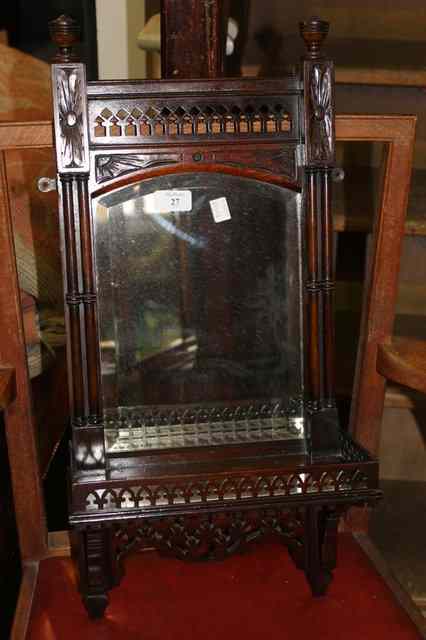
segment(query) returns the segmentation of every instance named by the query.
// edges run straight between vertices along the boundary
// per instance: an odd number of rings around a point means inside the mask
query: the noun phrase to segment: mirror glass
[[[98,292],[102,390],[108,451],[178,447],[303,437],[303,415],[300,399],[303,392],[301,216],[301,196],[297,192],[257,180],[223,174],[202,172],[170,175],[146,179],[134,185],[113,191],[94,200],[96,274]]]

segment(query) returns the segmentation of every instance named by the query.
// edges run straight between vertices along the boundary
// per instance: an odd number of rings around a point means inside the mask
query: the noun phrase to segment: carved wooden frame
[[[71,412],[74,428],[75,469],[91,471],[105,467],[99,380],[99,363],[90,202],[91,197],[121,185],[170,171],[212,170],[255,177],[299,190],[305,185],[307,208],[307,261],[306,304],[308,355],[307,361],[312,450],[320,455],[337,455],[339,450],[334,395],[332,232],[330,201],[332,172],[334,161],[333,64],[321,54],[321,45],[329,26],[317,19],[307,23],[301,30],[307,46],[302,82],[294,75],[281,80],[244,80],[175,82],[115,83],[94,83],[86,85],[84,65],[73,61],[70,46],[75,38],[75,24],[62,18],[52,24],[52,33],[60,48],[57,62],[52,68],[55,123],[65,259],[64,270],[69,339]],[[325,430],[323,423],[335,420],[336,425]],[[300,113],[306,114],[304,124],[300,120]],[[244,148],[234,145],[244,141]]]
[[[71,494],[71,522],[79,536],[81,590],[90,615],[101,616],[107,603],[107,590],[119,580],[118,557],[147,540],[182,556],[226,555],[250,537],[281,530],[287,540],[293,539],[290,530],[281,522],[284,513],[303,522],[303,534],[295,558],[317,596],[326,591],[335,550],[337,515],[351,505],[375,502],[379,496],[377,463],[339,431],[334,396],[333,262],[332,257],[331,183],[334,159],[333,65],[320,51],[329,25],[315,18],[300,26],[307,50],[301,77],[289,76],[281,80],[249,80],[85,83],[84,66],[73,59],[72,45],[76,38],[76,24],[64,16],[51,24],[52,37],[60,48],[52,74],[61,220],[64,251],[64,271],[70,381],[71,418],[73,429]],[[214,171],[257,178],[303,192],[305,198],[307,275],[305,283],[308,396],[304,402],[310,417],[309,458],[295,464],[280,443],[215,448],[216,470],[200,451],[186,451],[185,476],[172,475],[168,464],[170,452],[153,458],[158,470],[146,476],[140,458],[106,456],[100,390],[91,198],[142,179],[177,171]],[[136,543],[116,543],[129,535],[130,529],[136,529]],[[198,539],[200,549],[188,548]],[[128,463],[134,470],[127,474]]]

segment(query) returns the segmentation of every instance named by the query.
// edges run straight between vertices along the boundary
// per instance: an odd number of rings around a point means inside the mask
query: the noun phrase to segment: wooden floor
[[[292,566],[285,548],[274,542],[262,544],[244,555],[236,555],[223,562],[209,563],[189,563],[163,558],[153,551],[128,557],[126,575],[121,585],[111,592],[111,602],[104,621],[92,621],[88,619],[79,599],[72,562],[67,558],[50,558],[41,564],[28,637],[32,640],[103,639],[184,640],[273,639],[360,640],[374,639],[415,640],[422,637],[351,534],[344,534],[340,540],[339,566],[327,597],[318,599],[312,598],[305,582],[303,574]]]

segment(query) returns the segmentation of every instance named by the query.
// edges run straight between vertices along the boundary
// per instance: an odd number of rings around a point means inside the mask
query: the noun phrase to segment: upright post
[[[223,75],[225,48],[227,28],[227,20],[229,12],[229,0],[162,0],[161,9],[161,51],[162,79],[216,78]]]
[[[337,420],[334,389],[334,324],[333,301],[334,292],[333,253],[333,230],[331,210],[331,174],[335,160],[334,102],[334,63],[327,59],[322,52],[322,45],[328,33],[330,24],[314,17],[300,24],[300,31],[306,45],[306,53],[303,59],[303,74],[305,109],[304,133],[305,137],[304,153],[307,202],[307,230],[306,237],[308,258],[306,287],[308,303],[308,351],[310,378],[309,382],[312,413],[312,450],[322,456],[339,449],[337,439]]]

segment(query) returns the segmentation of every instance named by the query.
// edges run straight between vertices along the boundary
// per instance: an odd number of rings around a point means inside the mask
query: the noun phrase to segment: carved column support
[[[322,290],[322,323],[323,327],[322,346],[324,357],[323,369],[324,375],[323,391],[324,395],[324,404],[326,408],[333,408],[335,404],[335,381],[334,370],[335,366],[334,339],[334,290],[335,286],[334,265],[334,250],[333,225],[331,207],[331,169],[325,169],[321,171],[320,178],[322,241],[321,274]]]
[[[67,311],[69,335],[68,346],[72,367],[70,379],[70,397],[71,420],[73,428],[73,466],[75,470],[96,470],[103,469],[105,465],[105,453],[101,409],[99,401],[99,367],[96,308],[96,298],[93,280],[91,218],[87,187],[87,175],[64,174],[59,176],[62,198],[61,212],[63,219],[63,231],[65,248],[64,268],[66,273],[65,286],[65,299]]]
[[[87,375],[88,419],[89,424],[97,424],[102,421],[100,401],[100,366],[98,352],[97,307],[97,299],[94,280],[93,247],[92,236],[92,224],[88,191],[88,175],[77,175],[76,180],[80,229],[82,286],[83,290],[81,296],[84,308],[85,342],[85,348]]]
[[[85,412],[84,381],[82,354],[80,305],[80,296],[78,278],[78,265],[74,209],[73,176],[66,174],[60,176],[60,183],[62,199],[61,214],[62,212],[65,252],[64,267],[66,275],[65,282],[65,299],[68,318],[68,327],[69,331],[68,344],[69,353],[73,372],[70,391],[71,416],[73,420],[80,424],[83,422],[83,417]]]
[[[92,224],[88,188],[89,162],[85,65],[77,63],[73,48],[78,40],[79,29],[75,21],[65,15],[50,23],[51,39],[58,45],[59,51],[52,66],[52,77],[54,108],[54,124],[57,164],[60,180],[62,225],[64,240],[65,299],[68,319],[68,348],[71,365],[70,389],[71,419],[73,430],[73,469],[80,471],[90,471],[103,469],[105,465],[105,453],[102,426],[102,412],[99,401],[100,373],[97,332],[96,299],[93,274]]]
[[[331,211],[331,172],[335,162],[334,97],[334,64],[323,56],[322,47],[330,25],[316,17],[300,24],[300,31],[306,45],[306,53],[302,63],[304,94],[304,127],[306,191],[308,200],[307,231],[308,270],[306,287],[308,307],[307,340],[309,345],[310,395],[314,414],[311,421],[311,444],[314,455],[338,456],[340,448],[338,442],[338,423],[335,405],[334,376],[334,313],[333,306],[334,286],[333,233]]]
[[[307,299],[307,329],[308,354],[310,377],[309,381],[310,398],[314,408],[320,408],[323,397],[322,354],[322,343],[320,331],[321,299],[322,295],[320,277],[320,255],[319,250],[320,222],[317,193],[319,176],[317,169],[309,167],[305,171],[307,206],[306,231],[307,261],[306,287]]]
[[[308,271],[307,284],[309,315],[310,367],[312,374],[310,383],[312,400],[315,408],[329,408],[334,406],[334,365],[333,340],[334,336],[333,303],[334,276],[333,271],[333,236],[331,214],[331,183],[330,168],[334,166],[335,159],[333,68],[331,61],[324,59],[321,48],[329,29],[328,23],[315,17],[300,24],[300,31],[306,46],[306,53],[303,64],[304,99],[305,103],[305,133],[306,184],[308,203],[307,228]]]
[[[334,63],[324,57],[321,48],[323,42],[328,32],[329,24],[317,18],[312,18],[308,21],[300,24],[300,31],[305,43],[307,51],[303,63],[303,74],[305,109],[305,150],[307,166],[325,167],[334,165],[335,157],[334,102]]]
[[[307,346],[309,379],[307,380],[310,398],[311,417],[310,422],[310,439],[312,455],[319,457],[335,457],[340,455],[341,446],[339,439],[338,419],[335,401],[334,374],[334,293],[333,252],[333,233],[331,211],[331,168],[305,167],[307,207],[306,228],[307,263],[306,297],[307,301]]]
[[[335,407],[334,386],[334,281],[334,265],[333,232],[331,206],[331,168],[307,167],[305,172],[307,197],[308,201],[306,227],[308,263],[307,274],[308,320],[309,333],[308,338],[311,378],[310,382],[311,398],[315,409]]]

